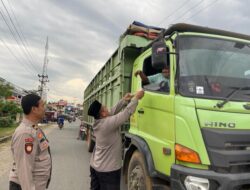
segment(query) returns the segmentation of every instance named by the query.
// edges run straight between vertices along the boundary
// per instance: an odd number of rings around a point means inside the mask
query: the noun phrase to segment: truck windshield
[[[250,44],[236,41],[206,37],[192,36],[179,36],[179,91],[181,95],[186,96],[217,99],[226,99],[228,95],[232,92],[232,89],[238,88],[246,86],[250,86]],[[230,99],[232,100],[239,101],[249,101],[250,95],[250,90],[241,90]]]

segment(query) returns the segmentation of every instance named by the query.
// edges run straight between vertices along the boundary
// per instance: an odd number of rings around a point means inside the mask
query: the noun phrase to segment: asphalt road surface
[[[66,122],[64,127],[61,131],[55,124],[48,127],[44,130],[50,142],[52,157],[53,166],[52,171],[52,177],[50,185],[48,190],[88,190],[90,181],[89,174],[89,163],[90,155],[87,150],[86,142],[76,139],[78,135],[79,126],[80,122],[78,121],[70,123]],[[8,176],[12,161],[10,149],[10,142],[5,142],[7,143],[0,144],[0,190],[8,190]]]

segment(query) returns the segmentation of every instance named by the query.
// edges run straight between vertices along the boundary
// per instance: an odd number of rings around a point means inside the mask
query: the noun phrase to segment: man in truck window
[[[168,66],[164,68],[163,68],[161,73],[158,73],[154,75],[148,76],[145,75],[141,70],[137,70],[135,73],[136,78],[139,75],[142,81],[143,86],[144,85],[149,84],[158,84],[165,83],[168,87],[169,89],[169,74],[170,76],[169,66]]]
[[[93,116],[95,119],[93,126],[93,131],[96,138],[96,142],[95,147],[92,154],[90,162],[90,175],[91,179],[90,190],[120,190],[120,181],[122,162],[122,140],[120,132],[120,126],[126,122],[135,111],[139,101],[144,95],[144,91],[140,89],[134,96],[130,94],[126,94],[109,112],[107,108],[96,100],[91,104],[88,110],[88,115]]]

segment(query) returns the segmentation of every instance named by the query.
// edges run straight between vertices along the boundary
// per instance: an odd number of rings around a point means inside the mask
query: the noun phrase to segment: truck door
[[[142,82],[139,76],[135,77],[132,84],[132,89],[135,91],[141,88],[145,89],[145,94],[142,100],[140,100],[135,116],[137,119],[138,135],[142,137],[147,143],[150,149],[154,162],[155,169],[161,173],[166,175],[170,175],[170,170],[171,166],[174,162],[174,153],[175,155],[174,146],[175,139],[174,120],[174,71],[173,66],[175,59],[174,55],[168,53],[168,60],[170,69],[169,84],[169,88],[161,84],[152,84],[142,85]],[[148,50],[138,59],[135,65],[134,72],[138,69],[143,71],[145,75],[150,76],[161,73],[161,70],[157,70],[153,69],[151,62],[151,50]],[[169,45],[168,47],[168,51],[171,51],[170,47],[173,47]]]

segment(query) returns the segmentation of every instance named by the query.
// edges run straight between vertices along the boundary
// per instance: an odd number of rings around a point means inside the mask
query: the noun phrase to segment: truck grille
[[[211,169],[212,169],[218,172],[225,173],[229,172],[232,173],[246,172],[250,172],[250,130],[234,130],[207,128],[202,128],[202,132],[208,153],[211,163]]]

